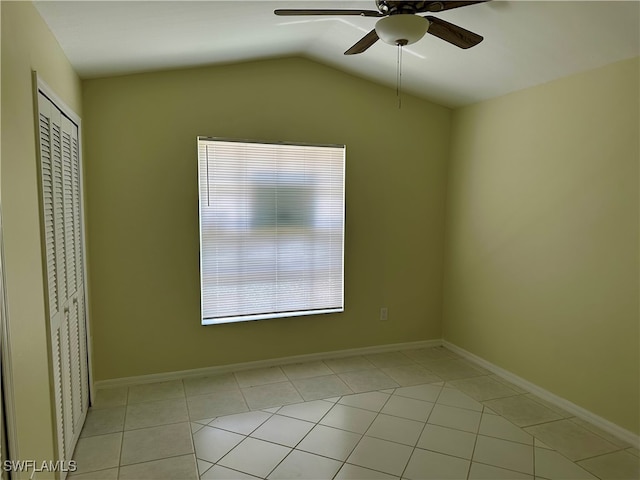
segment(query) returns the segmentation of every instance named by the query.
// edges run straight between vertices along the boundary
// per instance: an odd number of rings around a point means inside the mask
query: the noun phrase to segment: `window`
[[[225,140],[198,137],[199,170],[200,254],[201,280],[201,312],[203,325],[283,317],[344,311],[344,189],[345,147]]]

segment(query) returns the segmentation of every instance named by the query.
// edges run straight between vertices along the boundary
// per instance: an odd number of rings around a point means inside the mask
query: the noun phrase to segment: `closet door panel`
[[[58,297],[57,266],[55,242],[54,216],[53,171],[53,162],[51,148],[51,124],[50,117],[51,103],[39,96],[39,127],[42,183],[43,223],[44,228],[47,278],[50,315],[55,315],[58,311]]]
[[[69,455],[67,453],[67,441],[65,436],[64,419],[63,385],[62,374],[63,370],[61,333],[60,328],[56,328],[52,333],[52,358],[54,390],[56,429],[56,434],[57,438],[59,459],[64,461]]]
[[[59,460],[70,460],[86,416],[89,397],[85,299],[84,294],[84,261],[82,244],[81,183],[78,126],[60,111],[46,96],[38,94],[39,116],[39,134],[42,189],[42,207],[47,289],[49,297],[49,321],[51,337],[51,361],[54,386],[54,397]]]
[[[61,143],[62,141],[62,164],[63,198],[64,234],[66,283],[68,298],[70,298],[76,293],[76,261],[75,222],[76,218],[73,211],[74,207],[74,199],[72,165],[72,122],[67,118],[63,116],[62,121]]]
[[[72,385],[73,381],[71,369],[70,340],[69,321],[70,311],[68,307],[64,305],[62,320],[59,328],[60,342],[61,371],[63,412],[63,416],[61,424],[63,430],[66,449],[64,454],[70,456],[73,452],[67,451],[75,447],[73,426],[72,393]]]
[[[64,210],[64,192],[63,177],[62,154],[61,119],[62,116],[59,110],[52,105],[51,110],[50,123],[52,163],[53,216],[54,218],[54,242],[56,254],[56,277],[58,281],[58,311],[67,300],[68,296],[67,287],[66,260]]]
[[[77,337],[79,373],[81,379],[88,379],[88,361],[86,323],[84,279],[85,275],[84,268],[84,258],[82,232],[81,174],[79,144],[79,131],[76,125],[72,123],[71,140],[71,166],[73,193],[74,242],[76,277],[76,293],[75,297],[77,313]],[[79,387],[80,391],[78,397],[80,412],[86,412],[88,408],[89,396],[88,381],[81,381]]]
[[[73,140],[75,136],[77,143],[77,126],[64,116],[62,122],[62,160],[63,182],[63,198],[65,226],[64,231],[65,244],[68,299],[67,307],[69,311],[68,319],[69,361],[71,377],[71,411],[70,424],[73,434],[79,434],[83,418],[82,411],[82,381],[80,364],[81,360],[79,326],[80,313],[78,309],[78,274],[82,275],[83,272],[77,270],[77,251],[79,243],[77,237],[79,217],[77,210],[79,194],[79,182],[74,182],[74,161],[77,157],[77,147],[74,152]]]

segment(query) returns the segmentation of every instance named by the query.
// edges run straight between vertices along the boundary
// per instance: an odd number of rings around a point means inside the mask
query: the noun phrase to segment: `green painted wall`
[[[444,312],[443,322],[445,339],[633,432],[639,433],[640,378],[639,331],[639,63],[637,58],[460,109],[453,113],[451,162],[448,174]]]
[[[83,81],[84,134],[89,270],[95,380],[100,380],[359,347],[440,338],[445,173],[449,141],[450,110],[406,95],[399,111],[394,91],[304,59],[293,58]],[[204,327],[199,324],[199,259],[196,137],[200,135],[312,143],[346,144],[345,313]],[[389,322],[378,321],[378,308],[389,307]]]
[[[1,196],[6,284],[11,365],[14,388],[8,394],[13,396],[15,404],[15,423],[18,451],[11,451],[12,459],[54,460],[52,399],[50,395],[50,382],[45,307],[43,268],[41,249],[39,202],[33,93],[32,70],[37,70],[40,76],[68,106],[81,116],[81,83],[57,42],[31,2],[1,1],[1,13],[1,164]]]

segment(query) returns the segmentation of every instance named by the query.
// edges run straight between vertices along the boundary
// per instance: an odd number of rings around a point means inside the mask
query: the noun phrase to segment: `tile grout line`
[[[279,444],[268,440],[259,439],[250,436],[253,433],[263,425],[270,419],[274,417],[280,409],[287,405],[281,405],[276,412],[271,413],[269,412],[264,412],[270,414],[269,417],[262,422],[257,426],[248,434],[242,434],[245,438],[242,440],[228,452],[215,462],[214,465],[219,465],[220,461],[239,445],[245,441],[248,438],[259,440],[274,444],[274,445],[283,446],[291,449],[289,453],[268,473],[267,477],[295,450],[295,445],[293,448],[286,445]],[[296,445],[299,445],[302,441],[310,432],[315,427],[316,423],[303,437]],[[218,428],[209,424],[206,426],[210,426],[213,428]],[[287,417],[283,415],[279,415],[282,417],[290,418],[294,417]],[[232,433],[236,433],[238,432],[229,431]],[[265,411],[263,410],[254,410],[257,411]],[[248,474],[248,472],[240,472],[244,473]],[[301,402],[306,404],[306,401]],[[303,421],[305,420],[295,419],[298,420]],[[328,410],[330,411],[333,406]],[[231,469],[237,471],[239,470],[233,469]],[[275,408],[273,407],[267,407],[270,408]],[[250,413],[248,412],[242,412],[245,413]],[[313,423],[312,421],[308,423]],[[225,468],[230,468],[226,467],[222,466]]]
[[[471,468],[472,466],[475,453],[475,450],[477,446],[478,438],[480,435],[480,430],[484,413],[485,408],[483,404],[483,408],[480,414],[480,418],[477,425],[476,429],[473,449],[472,449],[468,472],[467,474],[467,478],[470,476],[471,472]]]
[[[481,413],[480,421],[478,424],[478,431],[475,436],[474,440],[474,444],[472,449],[471,456],[469,461],[469,465],[466,478],[469,480],[470,475],[471,473],[471,469],[474,462],[474,460],[475,450],[477,445],[479,433],[480,426],[482,421],[482,417],[484,414],[484,406],[483,409]]]
[[[628,452],[626,452],[626,449],[618,449],[620,450],[616,450],[599,454],[588,457],[582,458],[574,461],[572,462],[578,464],[578,462],[582,462],[593,459],[616,453],[625,452],[633,457],[634,455]],[[567,458],[569,457],[564,457]]]
[[[343,395],[334,403],[332,407],[328,409],[316,423],[316,426],[322,426],[327,428],[331,428],[342,431],[350,433],[354,433],[356,432],[351,432],[326,425],[321,424],[321,421],[334,409],[336,405],[344,405],[339,403],[344,396]],[[340,467],[333,476],[332,479],[335,478],[342,469],[353,452],[357,446],[364,437],[364,434],[359,434],[360,438],[351,449],[347,455],[345,456],[345,460],[337,460],[341,462]],[[309,431],[305,438],[312,431],[315,427]],[[314,455],[320,455],[315,453],[314,453]],[[325,458],[331,458],[330,456]]]
[[[226,453],[219,458],[214,464],[214,466],[216,465],[220,466],[224,468],[229,468],[233,470],[235,470],[248,475],[253,475],[248,472],[244,471],[237,470],[234,468],[224,466],[219,463],[222,460],[233,451],[240,445],[248,438],[249,438],[248,435],[244,435],[244,439],[243,439],[239,442]]]
[[[303,400],[305,402],[310,401],[305,399],[304,395],[300,391],[292,379],[289,379],[289,380],[291,384],[298,394]],[[338,376],[339,375],[334,373],[335,377],[343,381],[349,390],[351,390],[351,388]],[[311,377],[306,377],[309,378],[317,378],[327,376],[331,376],[329,375],[319,375],[321,376]],[[330,367],[329,367],[321,361],[327,368],[331,371]],[[284,371],[283,370],[284,375],[288,377]]]
[[[356,433],[341,428],[324,425],[320,423],[323,418],[333,409],[335,405],[340,405],[344,406],[358,409],[374,413],[373,411],[360,407],[356,407],[348,405],[343,404],[339,403],[342,398],[350,395],[343,395],[333,405],[330,410],[328,410],[318,422],[315,422],[315,425],[320,425],[342,431],[350,433]],[[443,455],[454,458],[460,458],[464,460],[468,460],[472,463],[472,459],[467,459],[458,456],[432,450],[428,449],[423,449],[417,446],[417,441],[413,448],[414,452],[416,448],[420,448],[421,450],[430,451],[438,454]],[[483,433],[482,437],[483,436],[500,440],[507,442],[516,444],[521,445],[529,445],[523,443],[490,435],[484,435]],[[433,404],[433,407],[439,404],[437,403],[444,388],[452,388],[443,386],[445,385],[440,385],[440,391],[437,398],[436,398],[435,402],[428,402]],[[463,432],[467,432],[469,431],[457,429],[456,427],[442,426],[440,427],[458,431]],[[380,439],[386,441],[400,445],[409,446],[409,445],[392,440],[384,439]],[[433,408],[432,409],[421,431],[421,435],[424,430],[428,424],[428,418],[430,418],[432,411],[433,413]],[[337,460],[336,459],[319,454],[311,452],[304,452],[308,453],[312,453],[311,454],[319,456],[333,460]],[[480,434],[478,430],[475,432],[469,432],[474,433],[475,437],[474,448],[475,450],[475,443],[477,442],[477,438]],[[269,440],[262,440],[275,445],[279,445],[284,446],[290,448],[289,446],[280,444]],[[376,416],[372,422],[372,424],[379,415],[382,414],[383,405],[381,409],[376,412]],[[479,412],[475,410],[467,409],[460,407],[451,407],[454,408],[459,408],[470,411],[474,411],[483,415],[485,411]],[[361,437],[360,441],[366,436],[366,432],[370,429],[370,425],[364,434],[359,434]],[[386,414],[395,418],[404,419],[406,417],[400,417],[396,415]],[[389,398],[385,401],[385,405],[391,398],[395,393],[395,388],[393,394],[389,394]],[[374,390],[370,392],[363,392],[361,393],[381,392],[380,390]],[[281,415],[276,412],[271,415],[287,416],[285,415]],[[302,440],[292,448],[295,449],[302,441]],[[352,453],[357,446],[357,443],[350,452]],[[404,397],[401,395],[396,395],[403,398],[413,398],[411,397]],[[246,437],[255,438],[250,436],[251,434],[244,436]],[[259,426],[252,431],[253,433]],[[222,430],[228,431],[222,428],[220,429]],[[309,434],[307,433],[303,439]],[[377,437],[369,437],[372,438],[379,438]],[[230,431],[233,433],[238,433],[236,432]],[[284,405],[279,408],[285,407]],[[290,418],[296,418],[294,417],[287,417]],[[210,423],[209,426],[213,426]],[[477,463],[483,463],[482,461]],[[519,429],[520,427],[515,426]],[[417,440],[419,441],[420,436]],[[403,388],[402,386],[398,388]],[[268,419],[264,421],[266,422],[268,420]],[[218,426],[214,428],[219,428]],[[449,406],[444,404],[442,405]],[[263,422],[261,425],[265,423]],[[346,461],[343,463],[347,463]],[[465,392],[460,392],[463,393]],[[302,402],[305,403],[307,402]],[[300,450],[303,451],[305,450]],[[489,465],[491,464],[486,464]],[[533,445],[532,446],[533,449]]]
[[[319,423],[320,419],[318,422],[314,423],[314,425],[297,443],[292,447],[290,447],[291,449],[289,453],[275,466],[273,468],[268,474],[265,478],[266,478],[274,472],[295,450],[296,452],[296,447],[302,443],[302,442]],[[337,401],[325,414],[322,418],[327,415],[329,411],[330,411],[334,408],[337,403]],[[273,414],[276,416],[277,412]],[[301,419],[297,419],[295,420],[299,420]],[[310,452],[306,452],[304,453],[308,453]],[[303,399],[302,395],[301,396]]]
[[[408,466],[414,454],[421,437],[424,433],[424,431],[429,423],[428,422],[432,415],[438,400],[442,392],[445,387],[444,381],[441,386],[437,396],[433,403],[433,405],[425,421],[424,425],[416,442],[406,463],[402,472],[401,473],[400,478],[402,478],[405,473]]]
[[[345,460],[345,464],[347,461],[353,453],[360,443],[365,437],[367,432],[368,432],[375,421],[382,413],[382,411],[392,397],[393,393],[388,396],[388,397],[384,403],[378,411],[377,411],[375,416],[372,421],[367,428],[361,435],[360,439],[353,448]],[[393,389],[395,394],[395,392],[398,387]],[[411,454],[407,462],[408,464]],[[402,474],[398,477],[402,478]],[[367,437],[370,438],[377,438],[375,437]],[[404,468],[402,472],[404,474]],[[381,472],[384,473],[389,473],[387,472]],[[392,443],[397,443],[396,441]],[[360,468],[365,468],[364,466]],[[376,392],[380,392],[379,390]],[[405,467],[406,469],[406,464]]]
[[[535,440],[535,436],[532,443],[533,457],[533,466],[532,464],[533,470],[533,474],[534,480],[536,477],[536,453]]]
[[[249,409],[249,404],[242,387],[241,387],[235,372],[233,372],[233,377],[238,387],[238,389],[242,397],[244,403],[247,408],[247,410],[251,411],[250,407]],[[213,421],[214,419],[218,417],[214,417]]]
[[[125,441],[124,435],[126,423],[128,409],[129,405],[129,401],[130,387],[127,387],[127,392],[125,398],[125,412],[123,420],[123,424],[122,429],[120,445],[120,451],[118,457],[118,464],[117,466],[118,470],[118,474],[117,478],[121,477],[120,476],[120,471],[122,464],[122,456],[124,448],[124,439]]]
[[[324,425],[320,423],[331,411],[335,406],[339,404],[340,400],[345,396],[341,396],[327,412],[320,418],[316,424],[317,427],[319,425],[327,428],[331,428],[342,431],[350,433],[356,433],[354,432],[349,432],[346,430],[338,429],[332,426]],[[360,438],[351,449],[347,455],[346,454],[345,460],[341,460],[341,466],[338,470],[334,475],[333,478],[337,475],[344,466],[350,456],[353,452],[364,436],[364,434],[359,434]]]
[[[474,464],[482,465],[487,466],[506,471],[511,472],[517,473],[521,475],[526,475],[532,477],[532,480],[535,479],[545,478],[546,479],[548,477],[541,477],[539,476],[535,477],[534,475],[507,467],[494,465],[489,463],[483,462],[485,461],[472,460],[471,463]],[[559,480],[557,479],[552,479],[555,480]],[[562,479],[560,480],[564,480],[566,479]]]
[[[187,414],[187,425],[188,429],[191,448],[195,470],[199,478],[200,476],[197,459],[195,445],[192,428],[191,424],[188,404],[186,392],[186,387],[184,383],[184,379],[181,379],[180,382],[182,387],[182,391],[184,398],[185,407]]]
[[[171,459],[176,458],[187,456],[196,456],[192,453],[180,453],[182,454],[171,455],[164,457],[155,459],[151,459],[132,463],[119,466],[122,467],[128,467],[136,465],[141,465],[155,462],[167,459]],[[106,470],[107,469],[95,470],[98,471]],[[84,472],[87,473],[93,473],[91,472]],[[114,467],[109,467],[112,468]]]

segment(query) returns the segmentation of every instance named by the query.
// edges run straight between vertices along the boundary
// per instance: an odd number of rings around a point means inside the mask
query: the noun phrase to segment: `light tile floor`
[[[79,470],[67,477],[74,480],[89,479],[175,480],[200,479],[472,479],[640,479],[640,451],[633,447],[441,347],[333,359],[157,383],[98,390],[96,403],[90,410],[74,455]]]

